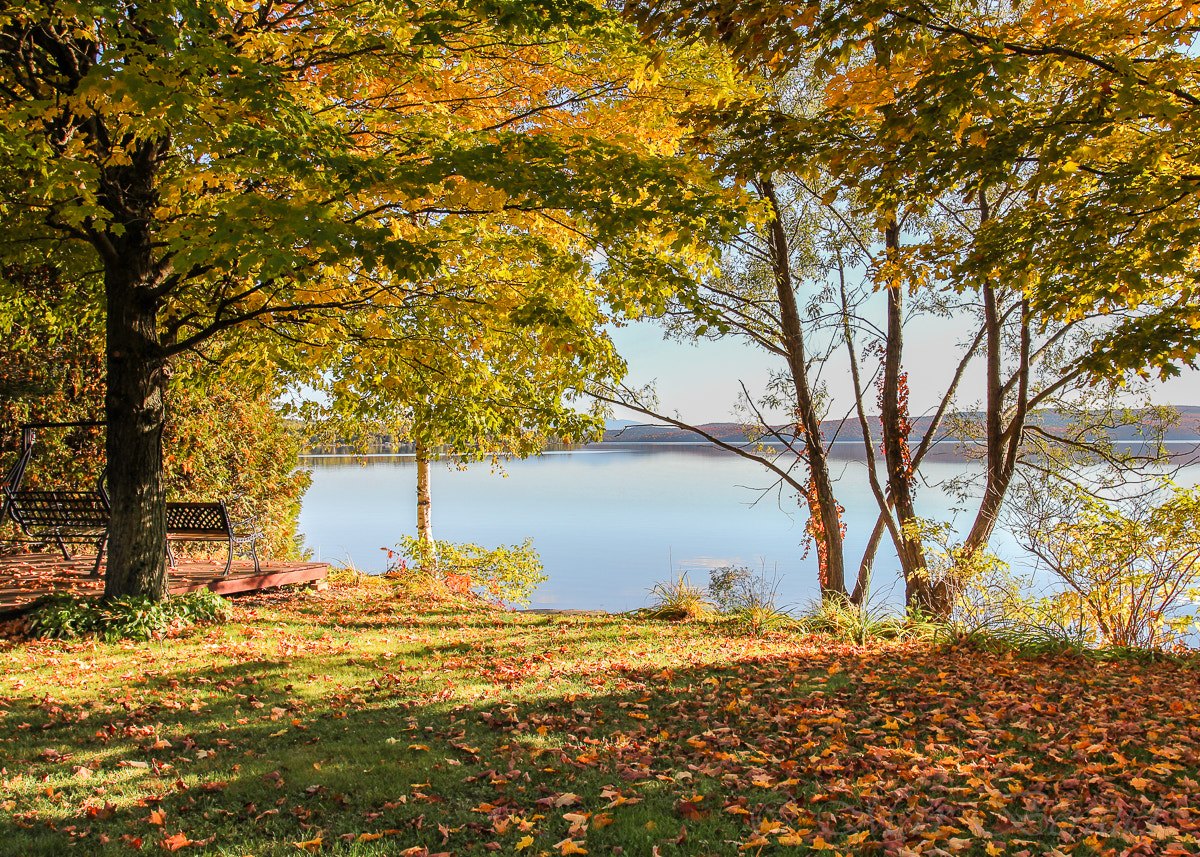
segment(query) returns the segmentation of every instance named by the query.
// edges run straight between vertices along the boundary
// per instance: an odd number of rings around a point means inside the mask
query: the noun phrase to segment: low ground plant
[[[346,561],[340,562],[333,560],[327,560],[330,564],[330,570],[327,576],[328,582],[333,583],[351,585],[357,585],[363,583],[369,575],[353,564],[347,555]]]
[[[219,595],[206,589],[175,596],[157,602],[142,596],[124,596],[107,599],[63,593],[44,596],[33,605],[26,618],[26,629],[30,636],[61,639],[95,636],[108,641],[122,640],[147,640],[187,626],[214,622],[225,618],[229,613],[228,602]]]
[[[706,589],[692,585],[687,572],[680,572],[676,577],[665,582],[654,583],[649,592],[653,600],[650,606],[639,612],[650,618],[676,621],[681,620],[693,620],[712,616],[715,611]]]
[[[395,550],[388,552],[390,565],[387,572],[391,577],[408,578],[424,585],[436,582],[451,593],[466,595],[471,594],[490,603],[510,605],[528,605],[533,590],[547,579],[531,539],[526,539],[522,544],[487,548],[471,543],[461,544],[437,540],[426,542],[412,536],[405,536]]]
[[[769,579],[764,571],[755,572],[747,566],[725,566],[712,569],[707,590],[708,596],[732,626],[752,636],[761,636],[771,633],[796,629],[796,622],[790,612],[777,604],[779,578],[777,574]]]
[[[799,619],[799,626],[805,633],[825,635],[844,642],[861,645],[876,641],[900,639],[912,635],[914,628],[924,628],[922,624],[913,625],[909,620],[888,608],[875,608],[866,603],[854,604],[843,598],[833,597],[815,602]]]

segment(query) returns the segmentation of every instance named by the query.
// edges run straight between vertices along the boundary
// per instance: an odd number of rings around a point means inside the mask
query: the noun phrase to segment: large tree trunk
[[[150,242],[142,229],[115,239],[116,258],[106,267],[105,280],[107,303],[107,389],[106,396],[108,487],[112,504],[104,596],[145,595],[160,601],[167,596],[165,533],[165,490],[163,476],[162,436],[165,419],[164,397],[165,365],[157,327],[158,300],[147,285],[151,268]]]
[[[104,262],[107,311],[106,336],[107,389],[106,396],[108,486],[111,502],[105,596],[145,595],[159,601],[167,597],[165,513],[162,442],[165,419],[166,358],[158,327],[158,314],[162,300],[158,292],[170,271],[169,262],[156,260],[152,225],[158,204],[157,173],[169,147],[167,138],[140,142],[132,151],[129,163],[105,170],[101,198],[113,217],[113,224],[103,233],[94,233],[93,241]]]
[[[834,493],[820,427],[820,418],[808,378],[803,332],[794,293],[794,284],[791,276],[789,247],[773,180],[768,176],[761,180],[762,192],[771,205],[773,216],[768,235],[768,243],[772,257],[783,338],[796,398],[798,427],[803,434],[804,452],[811,478],[806,498],[811,519],[816,525],[809,528],[817,546],[822,597],[847,597],[841,512]]]

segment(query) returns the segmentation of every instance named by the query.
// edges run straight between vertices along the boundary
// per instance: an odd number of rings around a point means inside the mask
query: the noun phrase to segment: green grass
[[[716,621],[675,623],[628,617],[548,617],[475,609],[449,601],[416,601],[375,580],[322,593],[289,592],[236,600],[232,622],[187,630],[163,644],[44,642],[10,644],[1,654],[4,695],[0,720],[0,853],[35,855],[161,853],[240,855],[557,854],[799,854],[989,854],[1118,854],[1140,843],[1148,854],[1193,853],[1200,816],[1193,807],[1200,777],[1200,678],[1193,662],[1035,656],[901,640],[856,645],[824,636],[747,636]]]

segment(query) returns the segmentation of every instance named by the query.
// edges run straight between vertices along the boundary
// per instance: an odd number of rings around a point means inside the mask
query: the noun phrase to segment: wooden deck
[[[51,592],[70,591],[99,596],[103,591],[103,563],[98,577],[90,577],[94,557],[83,556],[71,561],[64,560],[58,553],[34,554],[30,553],[0,557],[0,615],[16,613],[41,596]],[[255,574],[252,562],[235,559],[228,577],[223,577],[224,559],[204,561],[186,561],[170,571],[168,588],[172,595],[205,588],[223,594],[256,591],[291,583],[308,583],[320,586],[329,572],[329,564],[298,562],[261,562],[259,574]]]

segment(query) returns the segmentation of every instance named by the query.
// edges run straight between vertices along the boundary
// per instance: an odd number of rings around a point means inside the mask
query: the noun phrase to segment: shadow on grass
[[[1188,854],[1197,850],[1194,796],[1200,789],[1200,677],[1176,664],[1096,663],[1078,658],[1019,659],[965,648],[845,647],[826,639],[779,641],[765,648],[703,628],[599,618],[563,620],[432,611],[399,620],[367,605],[336,630],[363,642],[359,650],[164,670],[89,705],[40,700],[9,704],[4,786],[14,797],[2,827],[13,854],[124,854],[133,848],[233,855],[486,853],[719,854],[837,850],[857,854],[1105,853]]]

